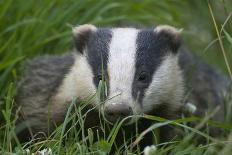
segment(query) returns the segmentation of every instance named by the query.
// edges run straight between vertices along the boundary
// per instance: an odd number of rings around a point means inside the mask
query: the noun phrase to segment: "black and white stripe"
[[[97,87],[99,81],[97,77],[102,74],[102,66],[103,64],[105,78],[108,84],[108,97],[113,99],[108,100],[106,104],[127,104],[137,113],[141,113],[145,111],[149,111],[154,104],[160,104],[160,96],[168,94],[165,89],[172,90],[172,89],[169,83],[177,78],[168,73],[178,70],[177,57],[173,44],[170,43],[171,39],[167,34],[162,32],[162,30],[156,31],[156,29],[146,29],[142,30],[133,28],[115,28],[113,29],[99,29],[94,33],[93,33],[88,42],[86,53],[88,62],[91,66],[94,77],[93,81],[96,87]],[[147,78],[145,82],[141,84],[138,79],[143,72],[147,73]],[[164,85],[170,86],[170,88],[168,88]],[[179,76],[177,71],[176,77]],[[161,76],[155,75],[160,74]],[[164,92],[167,94],[162,94]]]
[[[102,76],[104,74],[107,82],[108,78],[107,75],[107,66],[109,49],[109,45],[111,41],[112,35],[112,31],[111,33],[110,29],[99,29],[91,36],[87,45],[87,54],[86,52],[88,62],[90,65],[92,69],[94,76],[94,77],[93,81],[96,87],[98,86],[99,80],[98,78]],[[102,73],[103,72],[105,73]]]

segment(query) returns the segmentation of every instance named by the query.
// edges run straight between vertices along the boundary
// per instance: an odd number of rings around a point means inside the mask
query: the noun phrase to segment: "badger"
[[[90,96],[96,94],[100,82],[105,81],[107,90],[104,94],[105,98],[103,102],[100,96],[96,96],[89,104],[92,107],[96,107],[87,122],[86,128],[96,125],[97,121],[97,114],[99,110],[109,124],[113,124],[118,121],[128,117],[125,126],[138,122],[136,115],[148,114],[171,119],[179,118],[183,110],[183,106],[187,103],[191,103],[197,109],[192,112],[197,116],[204,116],[207,110],[220,106],[220,110],[213,117],[219,121],[223,120],[223,114],[222,93],[229,84],[229,80],[214,69],[198,60],[186,47],[182,45],[181,30],[175,28],[167,25],[160,25],[154,28],[148,29],[128,28],[130,27],[118,28],[98,28],[93,25],[86,24],[73,28],[74,47],[73,51],[60,56],[41,56],[27,63],[27,68],[17,90],[15,101],[20,109],[20,119],[27,122],[28,127],[33,135],[38,132],[48,133],[48,126],[53,126],[47,122],[49,114],[53,123],[60,124],[63,122],[68,109],[73,99],[77,99],[77,105]],[[145,121],[141,121],[141,131],[149,126]],[[162,138],[167,136],[167,130],[162,129],[160,133]]]

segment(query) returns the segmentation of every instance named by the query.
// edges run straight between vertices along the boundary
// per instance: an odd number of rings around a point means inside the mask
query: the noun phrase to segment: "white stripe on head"
[[[125,102],[130,105],[131,105],[132,109],[136,105],[128,102],[133,101],[132,94],[132,83],[134,78],[135,70],[135,64],[136,50],[137,46],[136,42],[138,31],[137,29],[131,28],[118,28],[116,29],[112,29],[112,39],[110,43],[109,50],[108,66],[109,82],[109,98],[113,97],[114,98],[107,103],[106,104],[115,102],[117,103],[121,102]]]

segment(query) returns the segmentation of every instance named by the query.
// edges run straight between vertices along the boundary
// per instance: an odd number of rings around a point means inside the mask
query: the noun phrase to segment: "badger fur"
[[[180,116],[182,108],[185,103],[190,102],[195,105],[197,110],[193,113],[199,116],[204,116],[207,110],[220,104],[221,108],[215,116],[215,120],[222,120],[223,112],[222,93],[229,84],[229,80],[207,65],[200,62],[186,48],[181,45],[180,31],[170,26],[158,26],[153,29],[119,28],[97,28],[92,25],[83,25],[73,28],[73,32],[75,48],[73,51],[62,56],[47,56],[39,57],[29,62],[24,76],[19,85],[16,96],[16,102],[21,110],[21,120],[27,121],[28,126],[33,134],[37,132],[48,132],[48,109],[50,109],[52,122],[59,124],[63,122],[68,108],[74,97],[79,101],[83,101],[88,97],[96,93],[99,82],[104,78],[107,84],[107,97],[103,105],[97,96],[90,104],[97,107],[97,111],[101,111],[109,123],[113,123],[120,119],[130,116],[140,114],[150,114],[170,119],[174,119]],[[132,124],[137,120],[132,117],[126,124]],[[89,124],[90,128],[93,122],[98,122],[93,120]],[[186,91],[190,94],[185,98]],[[93,119],[97,119],[94,114]],[[166,130],[163,135],[167,135]]]

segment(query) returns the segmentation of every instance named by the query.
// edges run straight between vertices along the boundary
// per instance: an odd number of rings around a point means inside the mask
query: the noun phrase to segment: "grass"
[[[182,1],[178,0],[154,1],[150,0],[138,1],[121,0],[117,1],[101,0],[97,1],[91,0],[48,0],[44,1],[24,0],[1,0],[0,5],[0,110],[0,154],[22,154],[23,149],[29,148],[31,152],[35,152],[44,148],[50,148],[56,154],[107,154],[114,145],[115,138],[120,128],[121,122],[115,125],[109,134],[105,135],[97,142],[93,141],[94,137],[93,132],[90,128],[87,133],[83,133],[83,123],[85,119],[85,115],[80,113],[82,107],[71,106],[66,116],[64,123],[60,126],[48,137],[43,141],[25,144],[20,144],[18,141],[14,131],[16,118],[12,116],[12,109],[14,105],[14,100],[13,96],[16,83],[20,78],[25,60],[39,55],[48,54],[61,54],[71,49],[72,47],[71,27],[78,24],[90,23],[100,26],[105,26],[132,25],[144,27],[152,27],[158,24],[169,24],[180,28],[184,28],[183,38],[185,43],[205,61],[211,64],[231,77],[232,53],[232,2],[228,0],[214,1]],[[138,142],[142,135],[151,130],[154,130],[166,124],[171,124],[185,129],[185,135],[181,141],[174,141],[164,144],[157,144],[158,148],[155,154],[165,154],[169,152],[172,154],[230,154],[232,146],[232,136],[231,132],[232,116],[232,109],[231,111],[232,99],[231,94],[225,94],[225,104],[227,107],[225,117],[225,123],[221,123],[209,121],[208,118],[201,119],[197,118],[184,118],[180,120],[170,121],[151,116],[139,116],[154,120],[159,122],[137,137]],[[231,135],[218,139],[211,138],[206,132],[199,131],[201,124],[213,125],[226,130]],[[116,152],[120,154],[125,153],[141,153],[141,150],[131,150],[132,144],[126,142],[123,147],[117,146]],[[195,135],[204,137],[208,142],[204,145],[197,145]],[[199,122],[199,127],[194,129],[187,126],[185,124],[192,121]],[[106,124],[102,121],[102,130],[108,128]],[[84,106],[89,103],[87,101],[82,105]],[[11,142],[16,140],[15,145]],[[80,128],[75,127],[76,123]],[[66,125],[71,123],[71,127]]]

